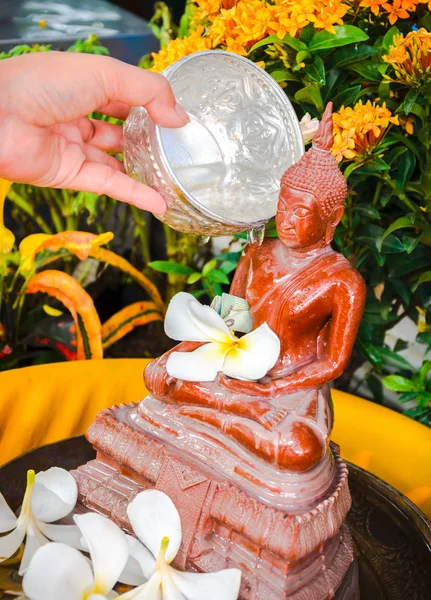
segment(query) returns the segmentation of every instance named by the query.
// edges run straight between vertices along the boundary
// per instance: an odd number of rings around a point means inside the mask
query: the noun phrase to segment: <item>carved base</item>
[[[98,452],[97,459],[73,472],[78,483],[81,504],[92,510],[105,514],[127,531],[131,532],[126,510],[129,503],[140,491],[150,488],[160,489],[171,497],[180,513],[183,530],[182,545],[174,563],[177,568],[205,572],[231,567],[240,568],[243,573],[240,599],[245,600],[325,600],[336,597],[345,600],[357,600],[357,578],[353,567],[349,572],[349,577],[345,578],[354,558],[351,538],[344,520],[351,503],[347,482],[347,468],[334,450],[335,476],[330,491],[312,510],[294,515],[262,503],[229,482],[209,475],[203,463],[178,454],[172,447],[161,443],[148,434],[137,431],[116,417],[117,408],[100,414],[87,435]]]

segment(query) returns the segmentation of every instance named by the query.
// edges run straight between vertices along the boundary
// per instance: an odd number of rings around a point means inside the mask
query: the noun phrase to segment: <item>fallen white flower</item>
[[[169,375],[178,379],[193,381],[213,381],[220,371],[230,377],[246,380],[256,380],[264,377],[277,361],[280,350],[280,340],[266,323],[240,338],[236,337],[228,328],[221,316],[212,308],[200,304],[191,294],[181,292],[176,294],[169,304],[165,319],[165,331],[168,337],[178,341],[205,342],[204,345],[191,352],[172,352],[167,361],[166,368]]]
[[[309,113],[306,113],[300,121],[300,125],[303,139],[304,143],[311,141],[314,137],[318,130],[320,122],[316,117],[312,119]]]
[[[152,565],[153,573],[148,582],[141,586],[121,596],[120,600],[236,600],[239,593],[241,577],[241,571],[237,569],[227,569],[213,573],[193,573],[179,571],[170,566],[180,548],[182,533],[179,513],[171,499],[165,494],[157,490],[147,490],[137,495],[128,508],[127,513],[135,534],[152,553]],[[148,572],[149,566],[148,558],[145,554],[144,561],[141,565],[143,572]],[[139,556],[134,557],[141,563]]]
[[[11,532],[0,538],[0,562],[10,558],[19,548],[26,538],[25,548],[19,571],[20,576],[24,573],[36,551],[51,540],[62,542],[79,548],[79,529],[74,525],[56,525],[52,523],[69,515],[76,505],[78,493],[76,482],[72,475],[65,470],[55,467],[35,475],[34,471],[28,471],[27,478],[27,486],[20,514],[17,518],[6,502],[5,498],[0,492],[0,533]]]
[[[141,541],[147,545],[151,553],[136,539],[125,535],[120,528],[111,521],[95,513],[89,513],[74,517],[83,537],[83,545],[89,552],[92,564],[76,549],[57,543],[48,544],[37,551],[24,577],[23,586],[26,596],[31,600],[110,600],[114,598],[125,600],[236,600],[239,593],[241,573],[238,569],[229,569],[218,572],[205,574],[180,572],[168,565],[175,557],[181,544],[181,526],[179,514],[170,498],[162,492],[155,490],[148,490],[138,494],[128,508],[128,516],[134,531]],[[112,590],[116,582],[131,578],[125,577],[129,552],[133,557],[136,567],[132,578],[141,583],[145,577],[150,580],[120,597]]]
[[[31,600],[110,600],[119,596],[112,591],[128,560],[129,550],[126,536],[118,526],[108,519],[95,513],[87,513],[74,517],[83,539],[83,545],[90,554],[91,562],[76,549],[64,544],[51,543],[39,549],[34,556],[24,576],[23,587],[25,595]]]

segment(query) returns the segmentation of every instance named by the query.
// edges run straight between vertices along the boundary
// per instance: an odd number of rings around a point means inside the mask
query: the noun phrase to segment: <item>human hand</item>
[[[106,152],[122,152],[122,126],[90,119],[86,115],[94,111],[124,120],[132,106],[145,106],[153,121],[164,127],[182,127],[189,121],[186,113],[175,101],[171,88],[164,76],[131,66],[109,57],[70,53],[51,52],[29,54],[0,61],[0,177],[12,181],[44,187],[63,188],[104,194],[161,215],[166,209],[164,200],[157,192],[127,176],[121,162]]]

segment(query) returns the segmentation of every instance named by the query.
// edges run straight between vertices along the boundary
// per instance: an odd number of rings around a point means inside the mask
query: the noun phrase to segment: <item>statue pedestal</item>
[[[334,597],[352,600],[357,598],[357,581],[351,537],[344,521],[351,502],[347,479],[347,469],[334,448],[330,450],[332,481],[322,497],[302,511],[281,509],[257,497],[228,475],[220,476],[201,456],[179,449],[178,434],[165,428],[162,442],[153,430],[158,425],[147,420],[138,421],[136,417],[142,410],[139,405],[132,404],[112,408],[99,414],[86,435],[97,451],[97,458],[74,472],[79,488],[80,500],[84,506],[107,516],[127,531],[132,533],[127,516],[127,505],[143,489],[155,488],[167,493],[175,504],[181,517],[183,532],[182,545],[174,563],[177,568],[205,572],[234,567],[240,568],[243,573],[240,598],[244,600],[326,600]]]

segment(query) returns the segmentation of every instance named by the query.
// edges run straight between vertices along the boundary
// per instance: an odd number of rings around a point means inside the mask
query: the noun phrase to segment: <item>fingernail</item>
[[[175,108],[175,110],[177,114],[181,119],[187,123],[191,122],[190,121],[190,118],[186,111],[184,109],[180,104],[176,103]]]

